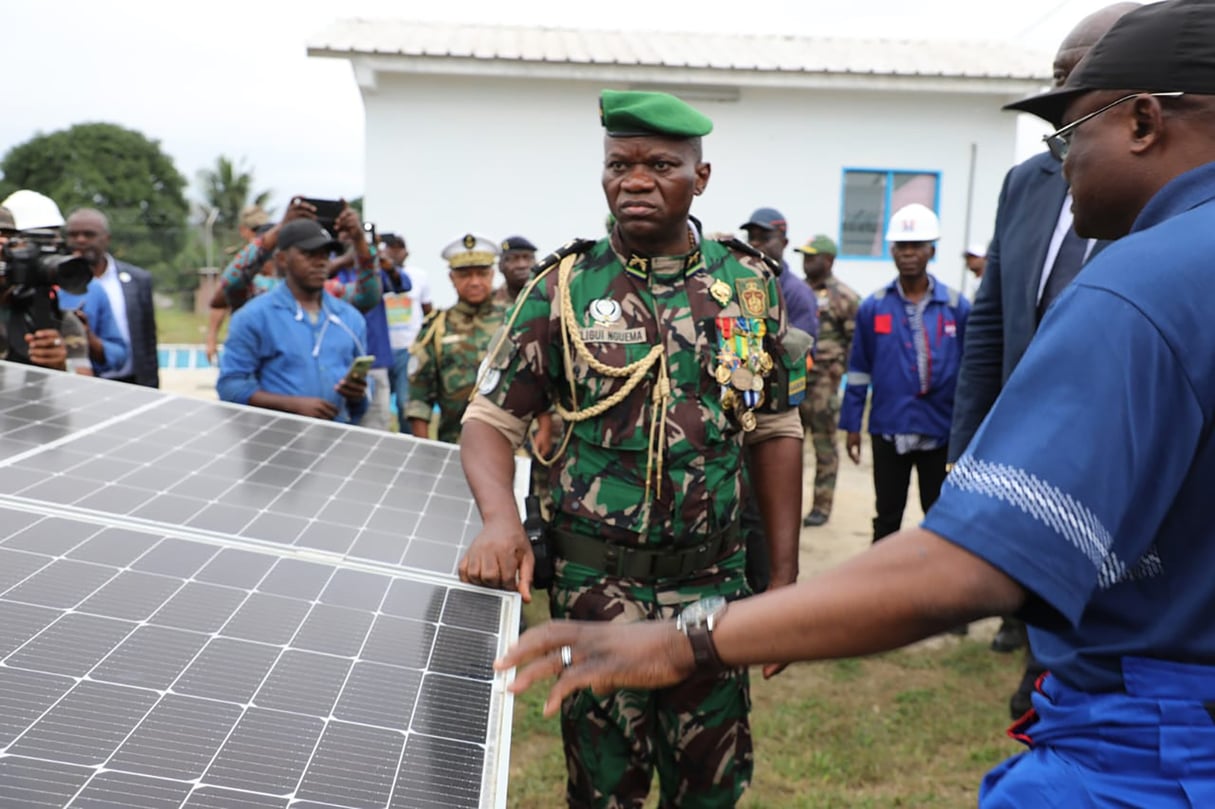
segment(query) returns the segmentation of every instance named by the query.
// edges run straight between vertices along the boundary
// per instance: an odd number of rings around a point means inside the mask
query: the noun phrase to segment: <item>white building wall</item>
[[[366,214],[379,228],[403,233],[410,244],[410,265],[427,269],[439,306],[455,299],[439,252],[448,242],[472,230],[497,240],[519,232],[547,252],[573,237],[600,237],[607,210],[599,185],[603,138],[596,107],[600,83],[379,73],[374,91],[364,90],[367,135]],[[1015,157],[1015,117],[999,111],[1000,99],[978,95],[851,93],[744,87],[738,101],[692,101],[715,122],[714,132],[705,139],[705,155],[714,167],[709,187],[692,209],[709,231],[735,231],[756,206],[779,207],[789,220],[791,249],[819,231],[839,239],[844,168],[940,171],[942,234],[934,273],[953,287],[961,281],[971,144],[976,152],[971,240],[989,239],[1001,180]],[[836,274],[864,294],[888,282],[895,274],[890,260],[839,260]],[[800,273],[799,256],[790,252],[789,260]]]

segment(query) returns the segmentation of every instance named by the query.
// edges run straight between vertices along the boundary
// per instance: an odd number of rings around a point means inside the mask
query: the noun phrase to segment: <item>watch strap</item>
[[[712,636],[712,632],[707,623],[697,623],[699,624],[684,627],[684,632],[691,645],[697,670],[715,673],[724,669],[725,667],[718,654]]]

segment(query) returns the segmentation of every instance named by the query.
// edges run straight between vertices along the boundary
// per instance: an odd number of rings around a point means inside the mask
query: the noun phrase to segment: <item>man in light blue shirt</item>
[[[313,219],[295,219],[281,226],[274,259],[285,282],[274,289],[253,299],[233,316],[221,361],[217,390],[221,400],[355,424],[367,410],[367,382],[346,376],[353,359],[366,353],[366,324],[360,311],[324,291],[330,254],[342,246]]]

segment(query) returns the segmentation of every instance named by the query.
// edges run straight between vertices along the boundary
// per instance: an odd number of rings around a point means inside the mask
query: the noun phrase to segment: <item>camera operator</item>
[[[43,269],[39,260],[18,232],[15,218],[9,209],[0,206],[0,360],[34,365],[57,370],[66,370],[70,361],[74,365],[87,362],[86,329],[71,312],[60,313],[52,284],[32,284],[28,282],[48,279],[38,277]]]

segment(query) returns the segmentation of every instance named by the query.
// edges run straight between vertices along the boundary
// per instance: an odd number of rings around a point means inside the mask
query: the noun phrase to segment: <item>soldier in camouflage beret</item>
[[[461,458],[485,524],[459,566],[462,580],[518,591],[529,601],[535,560],[517,515],[512,489],[513,455],[534,416],[554,407],[566,424],[566,435],[553,454],[554,514],[549,533],[555,571],[550,593],[553,617],[620,622],[669,618],[747,595],[745,550],[738,529],[744,447],[748,451],[770,539],[772,588],[795,582],[800,514],[802,431],[796,407],[805,395],[805,346],[786,346],[786,318],[772,269],[759,252],[732,238],[724,243],[707,238],[689,212],[693,198],[705,190],[710,174],[699,140],[713,124],[689,105],[663,93],[603,91],[600,110],[606,131],[602,183],[614,223],[607,237],[595,242],[573,242],[538,265],[489,354],[464,421]],[[663,806],[700,807],[734,806],[753,773],[747,670],[724,669],[660,692],[577,693],[562,705],[562,728],[568,770],[567,797],[570,807],[641,806],[657,769]]]
[[[427,438],[433,409],[436,404],[439,410],[437,439],[456,444],[460,436],[460,421],[475,386],[478,368],[490,344],[490,339],[502,324],[503,310],[492,298],[491,287],[495,262],[500,252],[496,243],[483,237],[468,234],[451,243],[441,254],[451,267],[450,278],[459,298],[454,306],[427,316],[418,338],[410,349],[409,380],[410,398],[405,410],[411,434]]]

